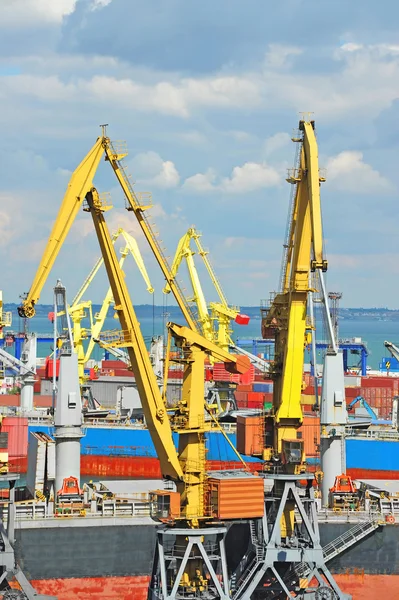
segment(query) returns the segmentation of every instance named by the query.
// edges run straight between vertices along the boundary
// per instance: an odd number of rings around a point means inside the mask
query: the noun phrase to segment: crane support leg
[[[225,552],[224,541],[227,529],[223,527],[213,527],[204,529],[159,529],[157,533],[157,543],[152,578],[148,594],[148,600],[178,600],[192,596],[199,596],[208,600],[229,600],[230,596],[227,564]],[[195,575],[187,575],[193,571],[192,562],[198,563],[199,568],[194,570]]]
[[[265,515],[256,528],[254,521],[250,523],[252,549],[246,555],[236,571],[232,593],[232,600],[247,600],[253,597],[257,590],[268,590],[268,598],[279,598],[282,592],[291,598],[302,598],[305,589],[307,599],[312,600],[319,597],[337,600],[350,600],[351,597],[341,591],[326,565],[320,541],[314,492],[312,485],[313,474],[303,474],[299,476],[286,474],[274,474],[264,476],[273,480],[273,488],[270,494],[265,495]],[[299,494],[298,481],[306,480],[305,496]],[[295,520],[295,512],[299,512],[300,520]]]

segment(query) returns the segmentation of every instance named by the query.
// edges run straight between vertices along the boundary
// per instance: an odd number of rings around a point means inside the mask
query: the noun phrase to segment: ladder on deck
[[[325,564],[364,538],[372,533],[377,529],[384,524],[378,517],[373,517],[366,521],[358,523],[347,531],[323,547],[323,553]],[[310,574],[311,569],[307,563],[301,563],[290,569],[284,578],[284,582],[288,583],[293,576],[296,578],[305,578]]]
[[[256,528],[255,521],[249,521],[251,541],[255,551],[255,555],[248,567],[243,572],[237,582],[232,598],[234,600],[240,596],[258,571],[262,564],[263,564],[266,552],[266,546],[259,540]]]

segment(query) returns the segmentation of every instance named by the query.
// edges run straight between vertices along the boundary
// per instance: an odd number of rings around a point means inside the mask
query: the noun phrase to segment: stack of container
[[[254,381],[252,384],[239,384],[235,392],[235,396],[238,408],[245,409],[251,408],[254,409],[270,410],[272,408],[273,382],[270,380],[267,381],[259,382]]]
[[[346,401],[348,406],[357,396],[362,396],[381,419],[392,419],[392,405],[393,397],[398,395],[399,387],[399,379],[395,377],[377,376],[368,376],[366,377],[357,377],[356,383],[361,384],[351,387],[346,387]]]

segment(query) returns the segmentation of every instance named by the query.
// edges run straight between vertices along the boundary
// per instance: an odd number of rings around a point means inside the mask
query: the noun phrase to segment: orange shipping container
[[[304,416],[302,424],[298,431],[302,434],[302,439],[304,442],[304,450],[306,456],[314,456],[319,453],[320,437],[320,418],[312,416]]]
[[[248,455],[262,455],[264,443],[263,440],[263,420],[261,416],[255,416],[253,417],[237,416],[237,449],[241,454]]]
[[[221,519],[241,519],[262,517],[264,512],[264,484],[262,478],[244,472],[242,473],[222,473],[219,475],[214,475],[208,479],[210,504],[212,516]]]

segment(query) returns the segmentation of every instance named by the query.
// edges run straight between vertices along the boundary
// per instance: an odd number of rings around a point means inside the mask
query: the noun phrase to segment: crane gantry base
[[[271,492],[265,494],[265,513],[263,518],[256,521],[250,521],[251,547],[233,577],[231,600],[248,600],[252,598],[278,599],[283,597],[296,598],[306,598],[306,600],[350,600],[352,596],[342,593],[326,565],[320,540],[315,499],[312,483],[315,475],[306,473],[301,475],[279,474],[266,475],[265,479],[270,481]]]
[[[148,600],[179,600],[194,596],[203,598],[205,600],[230,600],[227,564],[224,542],[227,531],[226,527],[212,527],[200,529],[177,528],[171,527],[160,527],[157,532],[157,539],[152,578],[149,588]],[[201,565],[196,576],[196,565]]]

